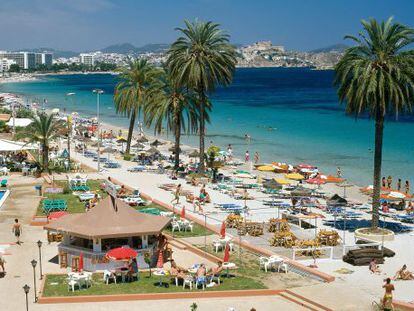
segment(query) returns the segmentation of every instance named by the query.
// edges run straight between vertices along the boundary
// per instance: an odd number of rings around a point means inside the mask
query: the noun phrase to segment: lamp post
[[[35,270],[37,263],[37,261],[33,259],[31,262],[31,264],[33,268],[33,274],[34,290],[34,302],[37,302],[37,297],[36,280],[36,268]]]
[[[100,99],[100,95],[104,93],[104,91],[100,89],[93,89],[95,90],[91,91],[97,95],[97,124],[98,142],[97,146],[98,160],[97,162],[98,166],[98,174],[100,171],[100,141],[101,137],[100,136],[99,115]]]
[[[27,284],[23,286],[23,289],[25,293],[26,299],[26,311],[30,310],[28,308],[28,295],[30,288]]]
[[[37,243],[39,251],[39,263],[40,275],[40,279],[41,281],[43,277],[42,270],[42,256],[41,251],[42,243],[39,239],[37,242]]]
[[[71,158],[71,142],[72,124],[72,118],[69,114],[67,117],[68,131],[67,141],[68,155],[68,160],[69,172],[71,168],[71,162],[70,164]],[[74,95],[76,95],[76,93],[70,92],[72,93],[67,93],[66,96],[71,98],[72,104],[72,106],[74,106],[74,102],[73,101]]]

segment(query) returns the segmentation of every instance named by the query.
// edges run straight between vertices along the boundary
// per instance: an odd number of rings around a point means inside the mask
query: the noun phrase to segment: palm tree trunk
[[[48,156],[49,157],[48,153],[49,151],[48,146],[45,144],[43,144],[42,149],[42,154],[43,166],[43,170],[49,173],[50,173],[48,162],[49,162]]]
[[[205,107],[206,98],[203,88],[200,92],[200,118],[199,123],[200,121],[199,128],[199,137],[200,141],[199,150],[200,155],[199,172],[204,174],[205,170],[205,158],[204,160],[205,154]]]
[[[130,150],[132,138],[135,122],[136,117],[136,113],[135,110],[134,110],[131,115],[130,120],[129,129],[128,131],[127,144],[125,152],[125,154],[129,154],[130,152]]]
[[[375,143],[374,166],[374,173],[373,190],[372,219],[371,228],[374,230],[378,228],[379,222],[380,193],[381,191],[381,176],[382,154],[383,135],[384,121],[384,117],[382,111],[382,109],[378,109],[376,114],[375,133]]]
[[[181,126],[181,120],[179,115],[178,112],[175,118],[175,130],[174,128],[175,134],[175,144],[174,148],[175,152],[174,159],[174,163],[175,169],[178,169],[180,160],[180,146]]]

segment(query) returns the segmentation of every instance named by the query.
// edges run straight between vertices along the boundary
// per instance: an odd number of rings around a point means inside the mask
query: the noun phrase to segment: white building
[[[48,65],[52,65],[53,55],[52,53],[44,53],[22,52],[14,52],[0,51],[0,60],[5,59],[11,60],[15,62],[22,69],[35,69],[38,65],[43,64]]]
[[[94,66],[95,62],[95,58],[93,54],[80,53],[80,63],[84,64],[88,66]]]
[[[7,58],[1,58],[0,61],[0,72],[2,72],[9,71],[11,65],[16,63],[15,61]]]

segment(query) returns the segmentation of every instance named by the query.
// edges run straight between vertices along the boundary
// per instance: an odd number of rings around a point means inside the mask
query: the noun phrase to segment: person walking
[[[180,196],[181,188],[181,184],[179,184],[176,189],[174,193],[174,197],[172,201],[171,200],[171,204],[175,204],[173,203],[174,201],[177,206],[179,204]]]
[[[19,245],[21,244],[20,238],[22,231],[21,226],[17,218],[16,218],[12,228],[12,232],[13,232],[15,236],[17,241],[16,243]]]
[[[392,279],[388,278],[385,280],[385,284],[383,286],[385,293],[382,301],[383,309],[385,311],[389,311],[394,310],[392,302],[393,300],[393,293],[392,293],[395,289],[394,285],[392,283],[391,285],[391,280]]]
[[[388,189],[391,189],[392,185],[392,177],[389,175],[387,179],[387,185]]]
[[[400,191],[401,191],[401,182],[402,182],[400,178],[399,178],[397,182],[397,190]]]
[[[245,156],[245,161],[247,164],[250,160],[250,156],[249,151],[246,151]]]
[[[341,169],[338,165],[337,170],[337,177],[340,178],[342,177],[342,174]]]
[[[408,194],[409,194],[410,189],[410,185],[408,180],[406,180],[405,183],[405,193]]]
[[[259,158],[259,153],[257,152],[255,152],[254,159],[255,164],[258,164],[259,162],[260,156]]]
[[[0,253],[0,266],[2,269],[2,274],[4,275],[6,273],[5,268],[5,264],[6,262],[3,256],[2,255],[1,251]]]

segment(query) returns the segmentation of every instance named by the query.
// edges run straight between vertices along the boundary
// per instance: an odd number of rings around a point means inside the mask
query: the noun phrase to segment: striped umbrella
[[[186,212],[185,211],[185,207],[183,207],[181,211],[180,216],[183,220],[185,217]]]
[[[229,262],[230,256],[230,248],[228,243],[226,243],[224,255],[223,260],[224,263]]]
[[[164,264],[163,253],[162,251],[159,251],[157,263],[156,267],[160,269],[162,269]]]
[[[79,272],[82,272],[84,267],[84,261],[83,252],[81,252],[79,258],[79,266],[78,268]]]
[[[226,225],[225,221],[223,221],[221,227],[220,232],[221,238],[225,238],[226,232]]]

